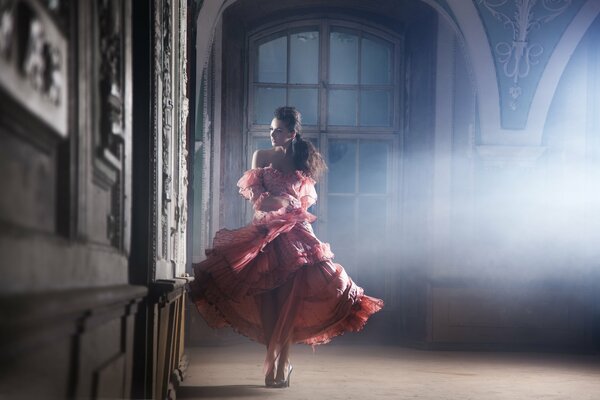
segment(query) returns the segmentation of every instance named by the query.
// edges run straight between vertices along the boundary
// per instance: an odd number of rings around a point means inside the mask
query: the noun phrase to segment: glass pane
[[[282,88],[269,88],[259,87],[261,88],[256,88],[254,110],[253,122],[259,124],[270,124],[273,118],[273,113],[276,108],[286,103],[285,96],[286,98],[286,91]]]
[[[341,32],[330,32],[330,48],[329,61],[330,65],[329,76],[329,82],[336,84],[358,84],[358,36],[352,34]]]
[[[391,126],[390,103],[390,91],[361,91],[360,110],[360,126]]]
[[[330,140],[328,144],[328,165],[329,169],[328,178],[328,191],[331,193],[356,193],[356,141],[352,140]]]
[[[258,82],[279,83],[286,83],[287,63],[287,36],[282,36],[282,37],[275,39],[260,45],[258,51]]]
[[[385,239],[387,214],[387,203],[386,198],[369,196],[361,196],[359,200],[358,224],[361,230],[361,241],[368,245],[363,246],[363,251],[368,251],[369,249],[376,250],[378,246],[383,244]]]
[[[336,254],[336,259],[344,262],[343,256],[347,261],[351,256],[348,251],[355,247],[355,231],[356,227],[355,220],[355,197],[328,195],[328,239],[331,243],[332,247],[332,251]]]
[[[319,49],[319,34],[316,32],[304,32],[290,35],[290,83],[310,83],[314,84],[318,83]]]
[[[255,137],[255,142],[253,150],[254,151],[261,149],[268,149],[272,148],[272,146],[270,138],[261,137],[257,137],[256,139]]]
[[[288,105],[296,107],[302,114],[302,125],[317,125],[318,95],[318,89],[289,89],[289,96]]]
[[[387,193],[387,179],[388,157],[388,150],[389,146],[386,142],[368,141],[360,141],[359,146],[359,191],[362,193]]]
[[[361,84],[390,84],[390,69],[391,48],[388,43],[380,40],[374,39],[362,38],[361,59]]]
[[[337,125],[356,126],[356,108],[357,92],[354,90],[330,90],[328,94],[328,125]]]

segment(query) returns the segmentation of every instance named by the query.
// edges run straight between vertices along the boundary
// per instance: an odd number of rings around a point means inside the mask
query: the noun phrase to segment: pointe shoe
[[[293,370],[293,366],[290,364],[288,368],[288,372],[287,377],[285,380],[275,380],[271,386],[269,387],[282,388],[288,387],[290,386],[291,374]]]

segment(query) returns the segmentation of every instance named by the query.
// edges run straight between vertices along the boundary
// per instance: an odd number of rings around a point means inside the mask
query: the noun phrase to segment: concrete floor
[[[369,346],[344,343],[319,346],[314,353],[309,346],[298,345],[293,348],[292,361],[294,367],[290,389],[271,389],[263,387],[262,365],[264,354],[262,346],[254,343],[243,343],[226,346],[188,348],[190,363],[185,381],[177,391],[177,397],[187,399],[280,399],[284,400],[311,399],[379,399],[510,400],[525,399],[600,400],[600,356],[550,354],[425,351],[389,346]]]

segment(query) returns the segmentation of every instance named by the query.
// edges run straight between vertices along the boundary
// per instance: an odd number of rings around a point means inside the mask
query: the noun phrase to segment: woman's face
[[[272,146],[284,146],[295,137],[295,131],[289,131],[285,125],[284,121],[274,118],[271,123],[270,134]]]

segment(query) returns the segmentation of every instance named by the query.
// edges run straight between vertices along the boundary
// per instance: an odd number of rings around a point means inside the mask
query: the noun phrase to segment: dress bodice
[[[299,191],[306,177],[301,172],[297,171],[286,173],[280,171],[270,166],[263,168],[263,185],[266,191],[274,195],[282,195],[287,194],[292,196],[299,200]]]
[[[289,173],[282,172],[270,166],[262,168],[257,168],[246,171],[242,177],[238,182],[239,191],[241,195],[252,202],[253,204],[266,196],[283,196],[297,200],[302,207],[306,209],[316,202],[317,194],[314,187],[315,181],[300,171],[296,171]]]

